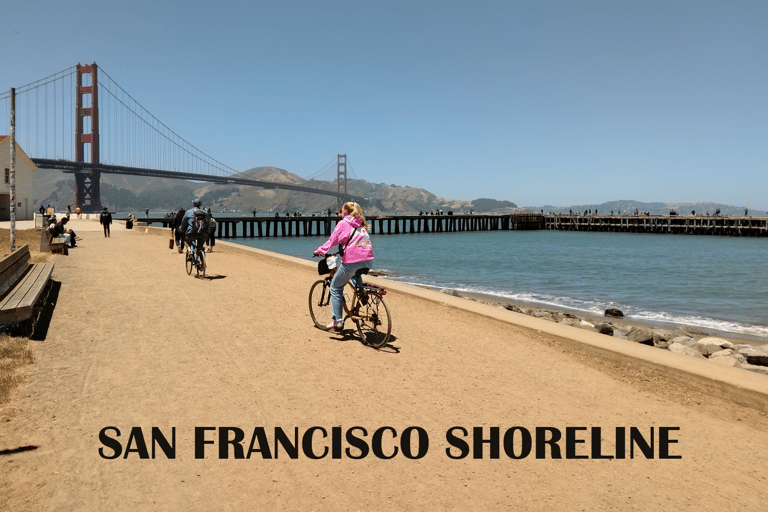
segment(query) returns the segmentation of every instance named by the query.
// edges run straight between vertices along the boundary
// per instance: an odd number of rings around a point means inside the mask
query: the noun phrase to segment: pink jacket
[[[332,247],[341,244],[346,244],[353,230],[357,229],[349,244],[345,246],[342,263],[356,263],[375,259],[369,235],[363,226],[362,218],[348,214],[342,221],[338,222],[328,241],[316,250],[317,254],[323,255],[328,253]]]

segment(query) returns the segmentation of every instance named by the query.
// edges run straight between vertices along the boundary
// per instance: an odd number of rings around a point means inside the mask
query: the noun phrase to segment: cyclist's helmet
[[[193,206],[199,208],[201,207],[201,200],[199,199],[195,199],[193,202]]]

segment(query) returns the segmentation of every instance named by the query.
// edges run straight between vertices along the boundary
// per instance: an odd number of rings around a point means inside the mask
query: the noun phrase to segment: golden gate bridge
[[[143,107],[102,69],[95,64],[77,65],[0,95],[0,114],[5,113],[8,120],[16,118],[15,138],[38,168],[57,170],[74,174],[76,183],[74,204],[86,212],[101,211],[100,174],[122,174],[177,179],[233,185],[244,185],[270,189],[282,189],[337,197],[338,202],[353,200],[360,202],[365,199],[347,193],[347,155],[337,155],[336,191],[283,183],[257,180],[231,168],[197,148],[168,127]],[[11,102],[18,112],[11,112]]]

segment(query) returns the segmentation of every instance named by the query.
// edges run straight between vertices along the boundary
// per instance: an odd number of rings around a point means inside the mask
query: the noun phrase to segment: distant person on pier
[[[147,206],[145,209],[145,217],[148,218],[149,214],[149,209]]]
[[[71,217],[71,211],[72,213],[71,206],[72,205],[68,205],[67,208],[67,216],[68,218]]]
[[[254,217],[256,217],[257,211],[255,207],[254,207],[252,211]]]
[[[42,204],[39,209],[39,212],[42,216],[45,212],[45,208]]]
[[[105,237],[111,237],[110,226],[112,222],[112,217],[110,212],[109,212],[107,207],[104,207],[100,215],[100,222],[103,227]]]
[[[339,330],[343,327],[343,317],[342,304],[345,285],[351,280],[355,287],[362,287],[362,279],[355,275],[356,271],[363,268],[370,268],[374,255],[369,234],[369,227],[359,204],[352,202],[346,202],[341,209],[342,220],[336,226],[328,241],[316,250],[314,254],[318,256],[325,256],[333,246],[338,245],[341,256],[341,262],[332,280],[330,289],[332,310],[332,322],[327,326],[328,330],[332,329]]]
[[[216,220],[212,216],[211,210],[209,207],[207,211],[209,218],[208,241],[207,239],[208,248],[208,252],[212,252],[212,250],[215,245],[216,224]]]

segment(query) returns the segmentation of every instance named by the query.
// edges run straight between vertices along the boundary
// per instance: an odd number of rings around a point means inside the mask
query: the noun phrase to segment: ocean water
[[[428,234],[371,235],[375,253],[374,268],[388,271],[392,280],[491,295],[516,301],[602,315],[606,308],[619,308],[628,318],[662,324],[684,324],[753,337],[768,338],[768,240],[757,238],[545,231],[493,231]],[[230,239],[237,243],[312,260],[311,254],[327,237]]]

